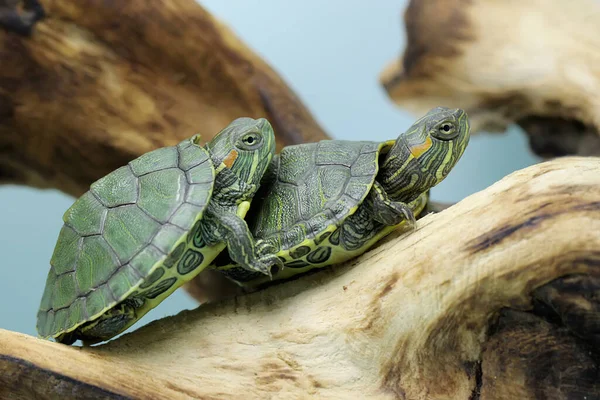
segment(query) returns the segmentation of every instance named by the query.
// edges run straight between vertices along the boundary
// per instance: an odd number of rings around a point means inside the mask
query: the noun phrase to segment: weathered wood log
[[[267,117],[275,129],[279,146],[326,139],[327,135],[284,81],[225,26],[214,18],[193,0],[150,1],[136,0],[110,2],[99,0],[40,0],[47,16],[35,25],[31,37],[15,34],[32,17],[17,11],[17,0],[0,0],[0,25],[12,20],[11,31],[0,29],[0,182],[55,188],[77,197],[87,190],[92,182],[140,155],[155,148],[174,144],[198,132],[206,141],[237,117]],[[186,286],[195,298],[202,302],[220,295],[237,292],[237,287],[219,275],[207,271]]]
[[[600,155],[600,40],[600,3],[596,0],[542,0],[520,1],[411,0],[404,16],[407,44],[401,59],[393,61],[382,73],[381,81],[391,98],[402,107],[418,115],[434,106],[447,105],[464,108],[469,114],[474,131],[504,131],[509,123],[517,123],[528,133],[532,150],[543,157],[572,154],[587,155]]]
[[[0,397],[5,398],[131,398],[159,399],[200,398],[270,398],[469,399],[600,398],[600,186],[600,158],[564,158],[526,168],[440,212],[421,219],[415,232],[397,236],[352,262],[244,296],[214,304],[151,323],[103,346],[82,349],[70,347],[0,330]]]
[[[37,23],[32,35],[28,37],[0,29],[0,177],[2,181],[41,187],[53,187],[73,195],[81,195],[90,183],[139,155],[160,146],[170,145],[199,131],[207,141],[233,119],[241,116],[266,117],[274,124],[280,146],[322,139],[328,137],[290,89],[272,69],[249,49],[224,25],[215,19],[193,0],[107,2],[99,0],[41,0],[47,17]]]

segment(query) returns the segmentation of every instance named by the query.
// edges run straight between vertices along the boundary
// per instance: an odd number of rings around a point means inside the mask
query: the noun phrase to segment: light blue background
[[[234,28],[241,37],[282,75],[310,109],[324,128],[336,139],[384,140],[394,138],[411,124],[413,117],[394,106],[377,83],[378,76],[383,66],[401,53],[405,38],[400,15],[407,2],[396,0],[361,1],[357,0],[305,0],[301,2],[233,0],[207,0],[200,2],[210,11]],[[24,187],[0,186],[0,252],[3,262],[0,283],[0,327],[35,335],[35,317],[45,282],[50,257],[61,225],[62,214],[75,200],[54,190],[37,190]],[[463,158],[446,180],[432,191],[433,199],[441,201],[458,201],[470,194],[483,189],[509,173],[539,161],[530,154],[524,135],[516,128],[503,135],[480,135],[473,138]],[[178,290],[137,325],[196,306],[195,302],[182,290]]]

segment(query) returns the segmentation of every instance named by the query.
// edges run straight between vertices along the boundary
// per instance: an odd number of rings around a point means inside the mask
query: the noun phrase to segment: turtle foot
[[[402,207],[402,214],[404,218],[403,219],[406,223],[408,227],[413,229],[416,228],[416,219],[413,212],[412,211],[408,206],[404,205],[404,207]]]
[[[258,240],[255,246],[257,255],[256,262],[250,267],[254,270],[269,276],[272,281],[272,274],[271,269],[275,266],[279,267],[280,271],[284,266],[283,261],[278,257],[276,255],[276,248],[270,243],[266,241]]]
[[[381,185],[376,181],[369,195],[370,195],[369,202],[371,206],[372,217],[377,221],[388,226],[396,226],[403,222],[410,228],[414,228],[416,225],[416,219],[410,206],[404,202],[392,200],[387,194]],[[417,199],[421,199],[420,195]]]
[[[267,272],[262,272],[268,275],[273,281],[273,277],[271,273],[272,268],[276,266],[280,272],[284,267],[283,261],[279,257],[275,256],[278,250],[274,245],[267,241],[260,240],[256,242],[256,253],[258,254],[258,258],[263,265],[268,265]]]
[[[261,257],[256,264],[257,269],[256,270],[264,274],[269,276],[270,280],[273,279],[271,270],[276,265],[279,269],[279,270],[283,269],[284,265],[282,260],[274,254],[269,254]]]
[[[393,226],[405,222],[409,228],[414,228],[416,225],[416,219],[413,212],[407,204],[401,202],[387,201],[383,202],[375,202],[374,205],[375,219],[389,226]]]

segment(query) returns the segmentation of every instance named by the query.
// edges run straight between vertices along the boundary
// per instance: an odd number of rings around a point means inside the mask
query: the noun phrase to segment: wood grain
[[[528,135],[531,149],[543,158],[567,155],[600,155],[600,3],[596,0],[532,0],[527,2],[516,0],[499,1],[489,0],[411,0],[403,16],[407,42],[402,55],[388,64],[381,73],[380,81],[390,97],[397,105],[418,115],[433,107],[442,105],[463,108],[469,113],[473,131],[503,132],[510,124],[519,124]]]
[[[598,288],[600,266],[600,159],[573,157],[540,164],[515,172],[488,188],[436,214],[419,219],[417,230],[386,242],[353,261],[252,294],[208,305],[151,323],[105,345],[83,349],[61,345],[10,332],[0,330],[0,398],[63,398],[68,396],[117,398],[172,399],[278,398],[459,399],[551,398],[600,398],[598,335],[600,328]]]
[[[218,21],[193,0],[174,0],[154,2],[135,0],[125,2],[97,0],[41,0],[47,17],[37,23],[30,37],[0,30],[0,175],[1,181],[41,187],[53,187],[76,196],[86,191],[90,183],[138,156],[157,147],[173,144],[198,132],[207,140],[238,116],[267,117],[275,127],[279,146],[323,139],[328,137],[298,98],[278,75],[223,24]]]

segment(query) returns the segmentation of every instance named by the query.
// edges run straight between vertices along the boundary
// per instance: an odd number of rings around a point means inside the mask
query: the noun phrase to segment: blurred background
[[[406,0],[380,0],[376,2],[331,0],[326,2],[315,0],[298,2],[231,0],[202,0],[201,4],[236,31],[238,35],[283,77],[310,110],[321,125],[333,138],[359,140],[384,140],[395,138],[417,118],[395,107],[378,84],[378,76],[383,66],[401,53],[405,39],[401,16]],[[0,283],[0,328],[36,335],[35,320],[49,265],[49,261],[62,223],[62,215],[75,199],[54,190],[40,190],[3,184],[0,188],[0,254],[4,255],[3,275]],[[524,133],[514,126],[504,135],[481,134],[474,137],[463,157],[446,180],[432,191],[433,201],[456,202],[473,193],[483,189],[510,173],[541,160],[530,153]],[[197,303],[183,290],[178,290],[136,324],[134,329],[152,320],[177,313],[182,310],[196,307]],[[439,105],[453,107],[452,103]]]

